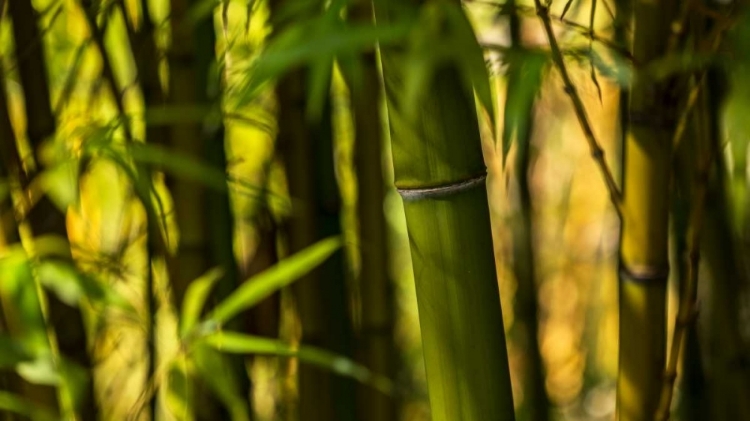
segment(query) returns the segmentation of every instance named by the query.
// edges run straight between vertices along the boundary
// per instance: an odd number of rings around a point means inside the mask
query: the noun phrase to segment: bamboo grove
[[[443,420],[554,421],[750,420],[750,293],[748,146],[750,142],[750,10],[739,0],[0,0],[0,421],[74,420],[391,421]]]

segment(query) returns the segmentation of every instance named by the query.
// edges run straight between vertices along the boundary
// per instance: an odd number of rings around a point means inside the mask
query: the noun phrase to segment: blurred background
[[[0,251],[3,317],[0,327],[0,419],[205,420],[430,419],[412,266],[402,201],[394,188],[385,103],[381,97],[363,109],[352,94],[352,69],[376,69],[375,40],[402,39],[408,31],[395,25],[377,33],[358,32],[341,22],[369,18],[369,7],[358,5],[332,19],[322,12],[342,2],[254,0],[0,0],[0,55],[3,80],[3,155],[2,209],[4,242]],[[485,53],[495,110],[478,105],[499,285],[517,420],[541,420],[532,408],[550,405],[549,420],[614,420],[618,355],[618,252],[620,223],[559,76],[543,53],[548,44],[531,2],[514,2],[523,49],[542,58],[524,70],[525,100],[531,113],[519,117],[529,129],[528,140],[506,145],[503,135],[509,87],[506,58],[512,46],[509,12],[502,4],[481,0],[462,4]],[[723,130],[719,187],[707,214],[703,247],[709,249],[699,275],[698,354],[683,354],[712,382],[723,374],[711,370],[732,357],[738,373],[748,371],[750,313],[747,274],[748,99],[747,62],[748,24],[738,11],[731,19],[718,58],[686,54],[664,62],[665,72],[697,72],[707,61],[719,63],[726,80],[719,115]],[[572,77],[611,169],[620,174],[620,95],[630,81],[629,64],[613,51],[618,42],[616,2],[608,0],[556,0],[549,7]],[[211,330],[211,309],[226,308],[225,326],[248,334],[228,353],[219,346],[188,346],[191,333]],[[251,292],[231,311],[221,303],[275,265],[281,268],[267,293]],[[383,135],[376,142],[359,140],[357,115],[370,112]],[[672,270],[668,310],[669,338],[677,310],[679,270]],[[687,408],[688,385],[680,369],[674,407]],[[339,235],[344,245],[336,252],[320,240]],[[288,258],[312,245],[319,247],[298,261]],[[709,13],[724,4],[694,1]],[[544,394],[529,386],[541,372]],[[85,355],[79,358],[65,352],[67,344]],[[694,420],[681,408],[673,418]],[[45,83],[47,95],[28,91]],[[52,227],[53,213],[61,215],[63,224]],[[725,352],[714,349],[727,343],[735,347]],[[675,250],[671,267],[681,265]]]

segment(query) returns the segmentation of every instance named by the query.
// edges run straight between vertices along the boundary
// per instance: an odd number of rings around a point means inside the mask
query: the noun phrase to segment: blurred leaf
[[[168,382],[167,393],[165,401],[165,405],[176,420],[188,419],[189,403],[191,400],[190,382],[186,374],[185,360],[185,356],[176,359],[171,363],[168,374]]]
[[[50,385],[55,386],[59,384],[61,379],[60,374],[55,366],[51,353],[46,353],[39,356],[34,360],[20,363],[16,366],[16,371],[22,378],[31,383],[35,384]]]
[[[78,180],[79,164],[78,160],[65,160],[44,171],[40,176],[40,182],[42,187],[52,201],[60,210],[65,211],[71,206],[78,202],[79,194],[79,185]]]
[[[180,321],[180,335],[184,338],[196,324],[199,319],[206,300],[215,284],[220,280],[224,273],[221,268],[213,268],[203,275],[191,282],[187,289],[183,303]]]
[[[129,150],[132,157],[136,162],[141,163],[155,165],[161,167],[166,171],[183,178],[199,182],[218,191],[223,192],[227,192],[226,172],[199,161],[178,151],[165,148],[157,145],[151,144],[138,143],[130,146]]]
[[[12,327],[17,326],[19,330],[15,339],[21,343],[23,347],[34,355],[38,355],[49,350],[46,327],[37,290],[37,285],[33,277],[30,263],[26,254],[20,246],[10,248],[7,254],[0,259],[0,272],[2,276],[0,284],[0,292],[3,296],[4,311],[8,317],[8,322]]]
[[[27,351],[21,343],[6,335],[0,333],[0,369],[11,368],[22,362],[33,360],[33,355]]]
[[[345,357],[319,348],[302,345],[296,348],[280,340],[234,332],[223,331],[210,334],[201,341],[223,352],[241,354],[250,354],[269,355],[287,357],[297,357],[302,362],[318,366],[343,376],[352,378],[358,381],[373,386],[384,393],[391,394],[393,387],[392,382],[384,376],[375,374],[365,367]]]
[[[221,0],[198,0],[193,2],[188,11],[186,15],[186,23],[194,24],[208,18],[212,16],[215,8],[221,4]]]
[[[326,14],[308,20],[295,22],[272,39],[266,49],[255,62],[254,68],[244,86],[238,94],[241,98],[240,104],[246,104],[256,97],[263,84],[278,77],[293,67],[329,58],[332,60],[337,55],[353,53],[375,48],[376,44],[384,45],[403,39],[408,32],[409,24],[405,21],[400,21],[390,25],[356,24],[343,23],[340,19],[333,19]]]
[[[459,71],[466,91],[472,98],[475,92],[477,97],[492,119],[494,119],[494,109],[488,74],[482,49],[477,42],[474,32],[461,6],[444,0],[432,0],[422,7],[419,17],[410,34],[404,85],[406,90],[404,94],[405,113],[413,115],[419,111],[420,98],[430,86],[436,70],[443,67],[453,67]]]
[[[677,74],[688,73],[703,69],[717,60],[715,54],[708,54],[690,50],[665,55],[649,62],[642,71],[643,75],[655,81],[660,81]]]
[[[33,421],[56,421],[58,418],[51,409],[42,407],[38,402],[31,402],[25,399],[24,397],[0,390],[0,412],[6,411],[28,417]]]
[[[223,301],[219,303],[208,317],[207,324],[220,324],[227,321],[237,314],[253,306],[276,291],[292,283],[319,265],[343,245],[340,237],[329,237],[279,262],[275,265],[246,281]]]
[[[568,0],[566,3],[560,16],[561,19],[563,19],[569,10],[574,0]]]
[[[508,64],[507,83],[507,92],[504,113],[504,124],[502,137],[503,159],[504,165],[512,143],[514,135],[518,142],[527,142],[533,122],[533,106],[542,84],[544,70],[547,64],[547,55],[526,50],[514,49],[505,56]]]
[[[71,361],[64,358],[60,360],[61,370],[60,368],[61,379],[65,384],[66,388],[65,389],[70,395],[76,408],[78,408],[88,392],[88,385],[91,380],[86,369]]]
[[[631,85],[634,78],[631,66],[621,57],[615,54],[612,58],[612,63],[608,63],[602,55],[592,48],[588,50],[586,54],[591,63],[600,74],[616,83],[622,87],[627,87]]]
[[[51,259],[45,259],[37,265],[36,269],[41,284],[52,291],[63,302],[71,306],[77,306],[83,297],[93,303],[111,305],[131,313],[135,311],[128,302],[111,288],[82,272],[69,262]]]
[[[249,408],[246,402],[247,398],[243,397],[240,392],[238,375],[246,375],[246,373],[237,373],[235,369],[230,365],[225,355],[212,348],[201,344],[194,348],[191,356],[204,382],[206,382],[212,391],[228,409],[230,413],[230,419],[233,421],[250,421]]]

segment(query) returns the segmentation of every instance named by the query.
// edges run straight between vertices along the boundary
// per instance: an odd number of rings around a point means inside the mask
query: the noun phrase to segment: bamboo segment
[[[397,352],[394,340],[394,307],[393,286],[389,274],[388,228],[384,212],[384,202],[386,190],[383,169],[383,134],[380,107],[381,93],[375,51],[368,51],[363,55],[362,79],[350,81],[350,86],[355,125],[355,161],[357,177],[357,215],[359,223],[359,238],[361,246],[361,265],[359,273],[359,283],[361,294],[361,331],[357,339],[357,355],[360,362],[375,373],[395,379],[397,368]],[[358,385],[357,414],[359,421],[389,421],[397,418],[397,406],[395,398],[365,385]],[[364,0],[355,3],[350,11],[351,19],[361,22],[372,22],[371,1]]]
[[[389,115],[396,186],[402,194],[412,257],[429,393],[433,420],[514,420],[513,406],[502,316],[494,260],[486,190],[484,180],[486,170],[483,159],[473,99],[466,95],[456,71],[448,67],[438,68],[422,96],[419,114],[405,114],[402,79],[407,65],[398,49],[382,49],[381,53]],[[382,2],[376,2],[377,22],[388,20],[388,11]]]
[[[180,233],[178,252],[169,266],[171,284],[175,293],[176,309],[181,307],[185,291],[191,282],[214,267],[221,267],[224,274],[216,286],[215,299],[220,300],[228,296],[238,285],[239,275],[233,247],[234,221],[229,195],[178,177],[167,177],[175,206],[175,214]],[[215,60],[215,32],[213,15],[192,23],[187,13],[197,3],[192,0],[171,0],[171,11],[173,42],[170,53],[170,102],[184,107],[207,106],[218,100],[218,95],[210,90],[210,69]],[[217,417],[228,419],[233,411],[217,395],[208,393],[207,386],[211,381],[205,376],[216,376],[237,387],[236,393],[243,399],[237,410],[249,415],[250,387],[244,357],[217,354],[209,357],[224,360],[217,366],[226,368],[219,373],[201,373],[194,408],[197,420],[211,420]],[[226,170],[226,157],[223,125],[219,122],[200,122],[196,123],[178,123],[170,128],[169,145],[177,151],[222,171]],[[239,327],[235,319],[227,326],[231,329]]]
[[[44,56],[42,38],[38,25],[38,15],[30,0],[9,1],[8,10],[13,21],[13,35],[15,42],[15,54],[24,95],[27,124],[26,130],[29,142],[33,150],[37,167],[26,174],[26,180],[31,180],[38,172],[42,163],[40,155],[42,145],[52,137],[56,130],[56,122],[51,108],[46,61]],[[63,303],[55,294],[48,294],[48,320],[55,331],[57,346],[61,355],[69,361],[79,365],[87,375],[87,379],[82,383],[76,407],[82,421],[95,420],[98,416],[98,408],[94,392],[93,379],[93,366],[88,351],[86,329],[80,308]],[[56,207],[46,194],[29,210],[28,219],[34,236],[53,235],[68,240],[65,212]],[[62,401],[61,406],[65,407],[66,403]]]
[[[668,223],[670,186],[671,139],[674,128],[672,113],[674,101],[664,83],[657,84],[644,78],[637,78],[630,91],[628,125],[624,146],[624,171],[620,257],[620,329],[617,403],[620,421],[653,421],[658,403],[666,357],[666,283],[669,269],[668,250]],[[633,31],[632,52],[636,63],[647,63],[665,53],[671,20],[674,15],[675,5],[671,0],[653,2],[638,0],[633,3]]]

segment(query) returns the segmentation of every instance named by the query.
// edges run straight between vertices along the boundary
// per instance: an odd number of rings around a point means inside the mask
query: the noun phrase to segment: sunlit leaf
[[[208,323],[224,323],[237,314],[255,305],[276,291],[292,283],[322,263],[343,245],[340,237],[329,237],[281,261],[270,268],[246,281],[223,301],[217,305],[208,318]]]
[[[50,354],[46,353],[30,361],[19,363],[16,368],[16,372],[24,379],[29,382],[35,384],[50,385],[54,386],[59,384],[61,380],[60,374]]]
[[[180,333],[182,337],[188,334],[200,318],[200,314],[209,295],[214,285],[220,280],[223,275],[223,271],[219,268],[213,268],[203,275],[191,282],[186,291],[182,306],[180,321]]]
[[[303,345],[296,348],[280,340],[234,332],[223,331],[212,334],[202,339],[203,342],[222,352],[242,354],[251,354],[281,356],[286,357],[297,357],[301,362],[318,366],[340,375],[352,378],[358,381],[372,386],[386,393],[391,393],[393,388],[390,380],[383,376],[373,373],[365,367],[343,356],[319,348]]]
[[[28,417],[33,421],[55,421],[59,419],[52,410],[41,405],[37,402],[32,403],[24,398],[24,397],[0,390],[0,410],[21,415]]]

